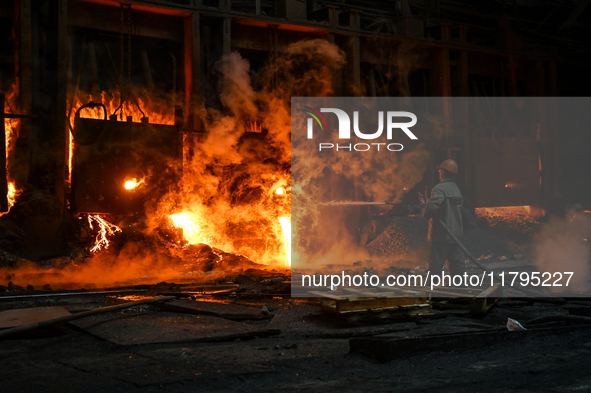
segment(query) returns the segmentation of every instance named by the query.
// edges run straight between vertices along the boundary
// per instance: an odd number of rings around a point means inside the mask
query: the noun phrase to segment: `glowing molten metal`
[[[93,229],[93,220],[98,226],[99,231],[94,245],[90,250],[93,254],[100,250],[108,248],[109,246],[108,236],[112,236],[116,233],[122,231],[119,227],[113,224],[108,222],[98,215],[89,215],[88,220],[90,229]]]
[[[134,177],[133,179],[126,180],[124,184],[125,189],[130,190],[132,190],[136,188],[140,185],[144,183],[144,180],[137,181]]]
[[[291,226],[290,217],[279,217],[278,219],[282,228],[283,233],[284,237],[284,241],[287,255],[287,265],[291,267]]]
[[[196,225],[186,212],[179,214],[175,214],[169,216],[174,226],[183,230],[183,237],[191,244],[208,243],[208,239],[204,236],[203,231],[200,226]]]
[[[15,184],[14,182],[9,182],[8,185],[8,191],[7,196],[9,209],[15,204],[16,200],[16,198],[20,195],[21,191],[16,189]]]

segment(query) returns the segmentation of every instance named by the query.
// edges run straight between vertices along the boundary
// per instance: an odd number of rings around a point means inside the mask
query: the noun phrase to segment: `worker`
[[[458,171],[458,164],[453,160],[447,159],[438,166],[440,183],[433,188],[431,195],[422,212],[423,217],[429,219],[428,237],[429,245],[429,269],[432,274],[441,274],[446,260],[449,265],[449,274],[454,275],[463,275],[465,271],[464,254],[438,221],[439,218],[458,239],[462,239],[463,231],[462,216],[461,211],[463,200],[461,193],[455,181]]]

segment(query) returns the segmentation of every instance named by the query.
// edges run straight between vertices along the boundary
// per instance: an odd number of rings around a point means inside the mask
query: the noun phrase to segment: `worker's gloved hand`
[[[409,214],[421,214],[424,207],[424,205],[412,204],[406,205],[409,212]]]

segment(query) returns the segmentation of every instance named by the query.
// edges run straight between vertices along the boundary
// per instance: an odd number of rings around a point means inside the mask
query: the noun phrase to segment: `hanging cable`
[[[122,108],[124,100],[124,16],[125,6],[122,2],[120,5],[120,68],[119,83],[120,103],[113,113],[113,116],[116,116],[118,111],[121,110],[120,117],[121,121],[123,118]]]
[[[131,8],[131,4],[125,4],[121,3],[120,28],[120,104],[113,113],[115,116],[120,109],[120,119],[123,120],[123,103],[129,99],[134,103],[142,115],[142,119],[146,118],[146,116],[139,104],[133,96],[132,91],[131,63],[132,57],[132,31]],[[125,35],[127,32],[127,83],[124,85],[125,55]],[[125,11],[127,11],[127,27],[125,30]]]

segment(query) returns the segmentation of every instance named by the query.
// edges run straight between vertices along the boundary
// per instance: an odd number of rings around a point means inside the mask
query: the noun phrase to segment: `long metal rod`
[[[23,299],[31,298],[50,297],[74,296],[95,295],[102,295],[123,294],[130,293],[147,292],[147,289],[141,289],[137,290],[124,290],[106,291],[84,292],[67,292],[44,294],[21,295],[11,296],[0,296],[0,300]]]
[[[492,269],[486,267],[478,262],[471,254],[461,243],[457,238],[451,231],[443,222],[441,219],[437,218],[436,220],[443,228],[452,239],[469,259],[477,266],[485,271]],[[511,286],[512,289],[530,296],[542,296],[543,294],[538,293],[521,288],[517,287]]]
[[[386,202],[374,202],[352,201],[332,201],[330,202],[322,202],[318,204],[321,205],[396,205],[398,204]]]
[[[4,118],[26,119],[35,119],[38,117],[35,115],[15,114],[11,113],[4,113]]]
[[[9,208],[8,203],[8,186],[7,171],[8,167],[6,147],[6,134],[7,133],[3,132],[0,138],[0,212],[8,212]],[[0,121],[4,128],[5,127],[4,122],[6,115],[4,112],[5,98],[5,94],[0,94],[0,103],[2,112],[0,112]]]
[[[123,309],[138,305],[169,301],[175,299],[175,296],[167,296],[165,297],[160,297],[129,302],[117,305],[100,308],[48,320],[15,327],[0,331],[0,338],[3,338],[18,334],[35,330],[42,327],[52,326],[57,324],[90,316]]]
[[[437,218],[436,220],[443,228],[447,233],[463,252],[475,265],[484,270],[491,270],[478,262],[471,254],[461,243],[457,238],[451,231],[444,223],[441,219]]]

